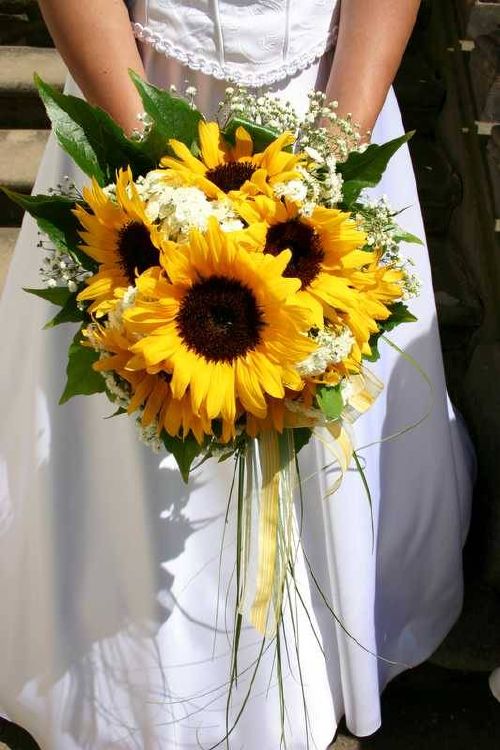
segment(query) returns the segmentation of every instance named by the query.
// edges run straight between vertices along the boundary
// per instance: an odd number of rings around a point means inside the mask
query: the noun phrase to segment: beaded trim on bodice
[[[136,0],[131,8],[133,30],[137,39],[152,46],[157,51],[178,61],[182,64],[216,78],[251,87],[268,86],[293,75],[308,67],[334,45],[338,28],[336,14],[337,0],[259,0],[252,2],[241,0]]]

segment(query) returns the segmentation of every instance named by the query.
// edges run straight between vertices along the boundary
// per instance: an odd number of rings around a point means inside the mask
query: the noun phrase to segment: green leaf
[[[337,164],[344,181],[343,190],[343,202],[348,209],[354,204],[363,189],[376,186],[380,181],[390,160],[399,148],[413,137],[414,131],[381,145],[372,144],[362,153],[352,152],[345,162]]]
[[[254,146],[254,152],[261,152],[272,142],[277,138],[279,134],[276,130],[256,124],[239,117],[232,117],[226,125],[223,132],[224,138],[231,143],[235,144],[235,134],[238,127],[242,127],[251,135]]]
[[[383,328],[384,331],[390,331],[402,323],[412,322],[416,322],[417,318],[410,312],[407,306],[402,302],[397,302],[390,306],[391,314],[387,320],[379,322],[379,326]]]
[[[1,188],[7,197],[19,205],[35,219],[41,231],[47,235],[57,249],[63,252],[69,252],[87,271],[96,272],[97,264],[79,248],[80,238],[78,232],[81,227],[76,217],[72,211],[76,205],[74,200],[61,196],[35,195],[30,196]]]
[[[81,98],[63,94],[43,81],[35,74],[35,82],[52,124],[53,131],[60,145],[87,175],[95,178],[101,186],[113,181],[116,170],[130,165],[135,176],[143,174],[153,166],[146,158],[138,142],[128,139],[123,131],[105,111],[89,104]]]
[[[202,119],[202,114],[183,99],[173,95],[169,92],[154,86],[145,81],[134,71],[130,70],[129,74],[141,97],[145,112],[153,119],[153,127],[145,140],[140,143],[140,147],[157,163],[168,151],[168,140],[173,139],[181,141],[190,148],[197,140],[199,123]]]
[[[70,346],[68,355],[69,355],[67,367],[67,382],[59,403],[63,404],[76,395],[88,395],[105,392],[105,382],[102,376],[93,369],[93,365],[99,358],[99,353],[92,349],[81,345],[82,335],[81,329],[79,329]]]
[[[189,479],[189,474],[194,461],[205,449],[205,444],[199,445],[194,436],[190,433],[184,438],[176,437],[172,437],[163,431],[161,435],[161,438],[167,451],[173,455],[176,461],[183,479],[186,484]]]
[[[84,315],[83,311],[79,309],[77,302],[77,296],[78,292],[74,293],[71,293],[62,308],[44,327],[45,330],[67,322],[82,322]]]
[[[127,414],[127,410],[123,407],[119,407],[117,410],[108,416],[103,419],[107,420],[125,414]],[[114,399],[110,399],[111,401]]]
[[[318,405],[322,412],[328,420],[334,420],[339,418],[343,410],[344,404],[340,388],[340,386],[319,385],[317,389],[316,394],[316,398]]]
[[[369,343],[371,350],[371,355],[364,355],[363,357],[366,361],[375,362],[380,359],[380,353],[378,349],[379,339],[383,334],[392,330],[403,323],[416,322],[417,318],[411,313],[406,305],[400,301],[390,306],[391,314],[385,321],[378,321],[379,331],[371,336]]]
[[[23,290],[61,307],[65,306],[71,294],[67,288],[68,287],[55,287],[53,288],[45,288],[41,289],[29,288],[24,288]]]
[[[397,234],[393,238],[396,243],[405,242],[411,244],[417,244],[423,246],[425,244],[422,239],[417,236],[413,234],[400,229]]]
[[[312,430],[308,428],[293,428],[293,437],[294,441],[295,451],[297,455],[304,446],[308,444],[312,436]]]

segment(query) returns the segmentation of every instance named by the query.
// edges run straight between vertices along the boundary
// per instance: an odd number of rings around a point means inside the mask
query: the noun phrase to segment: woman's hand
[[[144,70],[133,35],[127,10],[123,0],[38,0],[47,25],[57,47],[77,83],[88,101],[104,109],[129,133],[139,126],[137,115],[143,108],[140,98],[128,74],[129,67],[144,77]]]
[[[339,102],[338,114],[345,115],[351,113],[355,122],[359,123],[362,134],[372,131],[397,71],[417,16],[420,0],[342,0],[338,42],[326,91],[327,100]]]

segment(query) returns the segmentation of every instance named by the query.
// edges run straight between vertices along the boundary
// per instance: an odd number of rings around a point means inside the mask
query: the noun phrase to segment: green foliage
[[[312,430],[308,428],[294,428],[292,432],[294,441],[295,451],[297,455],[304,446],[308,444],[312,436]]]
[[[44,288],[40,289],[30,288],[25,288],[22,290],[39,297],[58,306],[63,307],[66,305],[71,294],[66,287],[55,287],[53,288]]]
[[[79,329],[70,346],[68,356],[68,362],[66,371],[67,375],[67,382],[59,403],[63,404],[76,395],[88,395],[105,392],[105,382],[102,376],[91,367],[99,358],[99,353],[91,348],[82,346],[82,329]]]
[[[45,330],[67,322],[82,322],[84,315],[83,311],[79,309],[77,302],[77,292],[70,294],[70,295],[61,309],[44,327]]]
[[[69,198],[62,196],[35,195],[29,196],[2,188],[8,197],[19,205],[35,219],[41,231],[48,236],[58,250],[70,253],[79,264],[87,271],[96,272],[97,264],[79,248],[80,238],[78,233],[81,228],[79,223],[73,212],[75,201]]]
[[[400,301],[390,306],[391,314],[385,321],[378,321],[380,331],[371,336],[369,343],[372,351],[371,355],[364,355],[364,359],[370,362],[376,362],[380,357],[380,353],[378,349],[379,338],[385,333],[394,329],[401,324],[411,322],[416,322],[417,318],[411,313],[406,305]]]
[[[141,142],[141,148],[147,153],[148,157],[156,163],[168,152],[168,140],[175,139],[180,141],[190,148],[196,143],[198,135],[198,126],[202,118],[201,113],[184,100],[146,82],[136,73],[130,69],[129,74],[141,97],[145,112],[153,119],[153,125],[145,140]]]
[[[223,130],[224,138],[230,143],[234,144],[236,131],[238,127],[242,127],[251,135],[254,146],[254,152],[261,152],[272,142],[276,139],[279,133],[272,129],[258,125],[242,118],[238,117],[232,117]]]
[[[390,160],[399,148],[411,139],[415,132],[410,132],[382,145],[372,144],[362,153],[352,152],[345,162],[337,164],[344,181],[343,190],[343,203],[348,210],[352,207],[363,189],[376,186],[380,181]]]
[[[128,138],[123,131],[105,111],[89,104],[79,97],[62,94],[35,75],[35,82],[52,124],[53,131],[59,143],[85,174],[96,179],[101,186],[108,184],[113,181],[117,170],[130,165],[135,177],[145,173],[155,165],[148,156],[141,144]]]
[[[206,447],[205,443],[200,446],[191,432],[184,438],[176,437],[172,437],[163,430],[161,437],[166,450],[173,455],[176,461],[183,479],[186,484],[189,479],[189,474],[194,460],[203,453]]]
[[[65,322],[81,322],[84,316],[83,312],[78,308],[76,299],[78,292],[72,293],[65,287],[54,287],[41,289],[25,288],[24,291],[39,297],[62,308],[54,318],[47,323],[44,327],[45,329],[50,328]]]
[[[343,410],[344,404],[341,392],[340,385],[335,386],[321,385],[317,387],[316,396],[316,400],[321,411],[328,420],[334,420],[339,418]]]
[[[398,243],[405,242],[411,244],[417,244],[423,246],[424,244],[421,238],[409,232],[404,231],[403,229],[399,228],[398,233],[393,237],[394,241]]]

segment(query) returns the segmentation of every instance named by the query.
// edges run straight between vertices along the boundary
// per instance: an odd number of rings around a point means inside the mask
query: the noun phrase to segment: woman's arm
[[[123,0],[38,0],[47,25],[56,45],[74,78],[88,101],[104,109],[129,133],[138,126],[137,115],[143,109],[140,98],[128,75],[128,69],[132,68],[144,78],[144,70],[131,29],[128,13]]]
[[[398,68],[417,16],[420,0],[342,0],[338,43],[326,92],[329,100],[339,101],[339,114],[344,115],[351,113],[354,120],[360,124],[362,132],[372,130]]]

